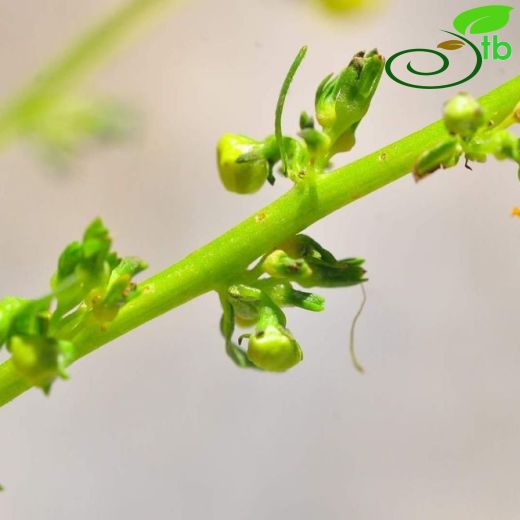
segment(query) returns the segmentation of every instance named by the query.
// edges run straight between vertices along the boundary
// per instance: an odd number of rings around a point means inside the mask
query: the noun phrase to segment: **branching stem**
[[[141,283],[142,293],[122,308],[120,313],[106,331],[93,323],[84,327],[73,339],[77,349],[75,360],[148,321],[200,295],[218,288],[246,269],[252,262],[281,242],[290,238],[325,216],[405,175],[410,172],[417,157],[424,150],[432,147],[447,137],[443,122],[439,121],[398,141],[356,161],[317,178],[312,193],[295,188],[208,244],[195,251],[182,260]],[[479,101],[493,120],[501,121],[511,112],[520,100],[520,75],[482,97]],[[0,367],[0,405],[5,404],[27,390],[28,386],[16,372],[10,361],[6,361]]]

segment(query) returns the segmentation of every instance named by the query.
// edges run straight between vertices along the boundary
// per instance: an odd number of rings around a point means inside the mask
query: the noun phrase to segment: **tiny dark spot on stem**
[[[266,219],[267,215],[265,214],[267,213],[261,212],[257,214],[256,213],[255,220],[257,223],[261,222]]]
[[[379,156],[379,160],[384,161],[387,159],[387,154],[385,152],[381,152],[381,154]]]

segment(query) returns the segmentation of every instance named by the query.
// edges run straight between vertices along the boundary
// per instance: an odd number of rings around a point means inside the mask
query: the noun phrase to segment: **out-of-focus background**
[[[71,382],[57,382],[49,399],[33,389],[0,411],[0,482],[7,488],[0,496],[1,520],[182,519],[196,520],[335,519],[375,520],[518,519],[520,515],[519,475],[520,471],[520,347],[518,339],[520,222],[509,217],[509,208],[520,203],[520,190],[514,165],[492,161],[469,172],[460,166],[415,185],[409,176],[315,224],[309,233],[339,256],[359,255],[367,258],[369,300],[358,327],[358,353],[368,373],[356,374],[348,357],[348,327],[361,298],[359,288],[324,291],[328,309],[321,315],[293,311],[288,323],[304,348],[305,362],[283,376],[238,370],[226,357],[218,330],[219,308],[215,295],[206,295],[109,344],[71,368]],[[435,47],[457,13],[480,4],[468,1],[387,0],[376,8],[342,17],[330,17],[303,0],[191,0],[184,3],[100,71],[85,90],[110,93],[142,113],[140,130],[118,146],[88,150],[73,161],[67,173],[46,166],[26,145],[18,143],[0,155],[0,294],[35,296],[44,292],[62,246],[79,235],[93,216],[102,216],[114,234],[117,251],[147,258],[154,273],[210,240],[289,188],[283,180],[253,196],[238,197],[221,189],[215,167],[214,146],[220,134],[230,131],[262,137],[272,131],[274,106],[281,81],[298,47],[308,43],[310,50],[290,92],[283,125],[296,131],[298,111],[312,108],[315,87],[326,74],[342,67],[356,50],[377,46],[386,55],[415,46]],[[19,0],[0,7],[0,97],[6,98],[80,31],[119,3],[114,0]],[[349,158],[359,157],[439,118],[443,103],[456,89],[429,91],[405,88],[384,77],[370,112],[358,130],[358,144]],[[520,50],[519,14],[513,10],[510,26],[499,33],[513,45],[513,57],[506,62],[485,62],[481,74],[464,86],[477,96],[518,74]]]

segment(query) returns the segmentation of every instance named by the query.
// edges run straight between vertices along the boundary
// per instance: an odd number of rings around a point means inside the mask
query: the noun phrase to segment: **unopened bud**
[[[485,123],[485,119],[483,111],[480,105],[472,96],[467,93],[461,92],[445,104],[444,111],[444,122],[449,132],[460,136],[463,138],[469,138]]]
[[[12,356],[12,362],[21,375],[32,385],[41,387],[47,393],[53,380],[57,377],[67,378],[66,366],[70,362],[73,352],[73,345],[69,342],[38,336],[29,337],[19,336],[13,336],[10,341],[9,346]]]
[[[332,143],[331,154],[350,150],[355,145],[355,129],[368,110],[384,68],[384,59],[375,49],[366,53],[362,52],[355,55],[348,66],[336,76],[330,75],[326,77],[318,87],[315,100],[316,116],[325,132],[330,138]]]
[[[265,157],[263,153],[263,144],[248,137],[234,134],[225,134],[220,139],[217,146],[217,159],[220,178],[226,189],[230,191],[242,194],[253,193],[259,190],[267,179],[270,172],[270,167],[269,162]]]

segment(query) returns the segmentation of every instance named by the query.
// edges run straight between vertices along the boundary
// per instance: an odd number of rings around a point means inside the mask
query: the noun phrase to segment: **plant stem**
[[[410,172],[416,159],[421,152],[436,145],[447,136],[442,120],[429,126],[350,164],[318,177],[310,188],[303,189],[301,183],[272,203],[213,241],[197,250],[182,260],[140,284],[142,291],[140,295],[123,307],[118,316],[106,330],[102,330],[93,323],[85,326],[73,339],[77,349],[75,360],[148,321],[204,293],[220,288],[231,281],[256,259],[283,241],[293,236],[321,218],[401,177]],[[479,101],[493,120],[500,121],[506,118],[520,100],[520,75],[482,97]],[[8,360],[0,366],[0,405],[5,404],[29,388]]]
[[[24,121],[27,115],[32,115],[39,110],[42,100],[51,95],[59,94],[76,85],[88,75],[93,69],[110,56],[140,27],[163,9],[173,4],[176,0],[129,0],[123,4],[111,14],[81,36],[76,43],[38,74],[34,80],[0,108],[0,147],[6,145],[18,135],[20,123]]]

